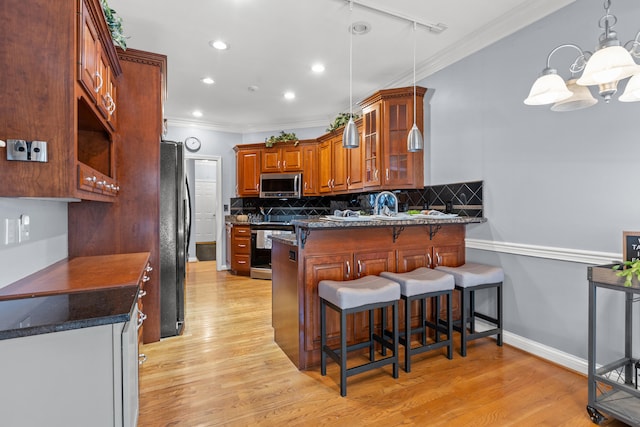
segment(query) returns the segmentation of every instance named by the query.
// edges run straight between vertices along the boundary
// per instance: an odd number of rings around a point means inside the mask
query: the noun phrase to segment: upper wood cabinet
[[[5,0],[2,6],[16,17],[3,23],[3,47],[0,51],[0,61],[4,65],[2,80],[9,83],[0,86],[0,98],[11,101],[0,104],[0,140],[14,139],[47,141],[47,162],[6,161],[6,155],[0,156],[0,181],[12,183],[0,188],[0,197],[32,197],[82,199],[113,202],[120,191],[115,160],[116,153],[114,105],[107,101],[115,98],[117,83],[122,70],[108,30],[99,0],[83,0],[64,2],[40,2],[36,8],[31,1]]]
[[[262,151],[262,162],[261,169],[262,173],[277,172],[295,172],[302,171],[303,167],[301,147],[292,145],[280,147],[264,148]]]
[[[342,147],[342,134],[341,130],[336,130],[318,139],[319,141],[318,149],[319,169],[319,192],[322,194],[339,193],[343,193],[347,191],[347,179],[348,175],[347,170],[347,149]]]
[[[317,145],[314,143],[304,144],[301,148],[303,165],[303,195],[309,196],[319,195],[318,181],[319,167]]]
[[[363,109],[364,185],[365,189],[387,189],[420,188],[424,187],[424,159],[423,152],[410,153],[407,149],[407,136],[413,124],[414,111],[413,104],[413,86],[409,87],[383,90],[377,92],[360,103]],[[421,87],[416,87],[416,124],[423,133],[423,102],[426,89]]]
[[[260,175],[261,171],[261,150],[255,147],[249,148],[242,148],[237,145],[234,149],[236,152],[236,192],[237,196],[242,197],[250,196],[255,197],[259,196]]]

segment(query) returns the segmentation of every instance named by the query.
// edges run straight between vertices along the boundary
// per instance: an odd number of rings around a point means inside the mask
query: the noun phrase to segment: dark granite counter
[[[89,257],[80,257],[69,260],[64,260],[5,287],[0,289],[0,339],[7,339],[129,321],[132,310],[138,299],[138,291],[150,253],[135,253]]]
[[[335,219],[319,218],[304,220],[293,220],[291,223],[297,227],[308,229],[326,229],[343,228],[366,227],[412,226],[429,225],[466,224],[479,223],[483,223],[488,220],[485,218],[467,217],[461,216],[442,218],[427,218],[423,216],[421,217],[411,217],[400,219],[382,219],[378,217],[360,217],[356,219]]]

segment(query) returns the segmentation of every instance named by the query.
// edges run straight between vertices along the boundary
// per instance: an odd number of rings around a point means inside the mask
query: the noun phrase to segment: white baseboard
[[[587,376],[588,370],[588,361],[570,354],[523,337],[505,330],[503,330],[503,343],[519,349],[536,356]],[[487,330],[493,326],[480,319],[476,319],[476,328],[478,331]]]

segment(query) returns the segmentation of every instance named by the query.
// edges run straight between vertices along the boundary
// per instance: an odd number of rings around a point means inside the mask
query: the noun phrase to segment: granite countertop
[[[295,246],[297,246],[297,235],[294,233],[290,234],[286,234],[274,235],[270,236],[271,240],[274,241],[278,241],[287,244]]]
[[[328,229],[343,228],[366,227],[412,226],[429,225],[469,224],[476,223],[483,223],[488,220],[483,217],[479,218],[475,217],[455,216],[457,217],[439,218],[415,218],[415,217],[404,219],[384,219],[360,217],[356,220],[332,220],[324,218],[319,218],[304,220],[293,220],[291,223],[297,227],[308,229]]]
[[[149,258],[149,252],[87,257],[81,257],[61,261],[5,287],[0,289],[0,340],[129,321],[133,307],[137,302],[139,285]]]

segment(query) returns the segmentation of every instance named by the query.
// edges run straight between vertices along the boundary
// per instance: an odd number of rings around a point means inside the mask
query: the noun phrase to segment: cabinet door
[[[363,110],[363,133],[362,137],[363,147],[363,183],[364,187],[375,187],[381,185],[380,166],[381,159],[380,142],[380,103],[376,103]]]
[[[424,247],[409,249],[399,249],[397,252],[397,272],[400,273],[408,272],[420,267],[426,267],[430,268],[432,264],[432,247],[424,245]]]
[[[325,141],[319,144],[318,149],[319,171],[318,175],[319,185],[319,193],[329,193],[333,190],[331,184],[333,172],[332,155],[332,145],[330,139],[329,141]]]
[[[259,196],[260,163],[260,150],[240,150],[237,155],[237,192],[238,196]]]
[[[92,19],[83,0],[81,3],[80,27],[79,58],[79,79],[91,100],[96,101],[98,90],[99,92],[98,65],[98,58],[100,41]]]
[[[281,159],[282,157],[281,170],[284,172],[295,172],[303,170],[303,165],[302,152],[300,147],[296,146],[289,146],[281,148]]]
[[[275,172],[279,172],[281,167],[281,153],[280,149],[274,148],[265,148],[262,152],[262,160],[261,171],[264,173]]]
[[[340,135],[331,139],[332,149],[332,157],[333,159],[332,164],[333,168],[332,181],[332,192],[346,192],[347,188],[347,149],[342,147],[342,136]]]
[[[110,106],[108,90],[110,75],[110,69],[106,55],[102,51],[102,49],[98,43],[97,67],[98,89],[96,103],[98,109],[104,118],[109,117],[109,106]]]
[[[313,256],[305,257],[304,274],[305,279],[304,300],[304,324],[306,341],[305,346],[305,351],[316,350],[320,348],[320,304],[318,294],[318,283],[322,280],[333,280],[340,281],[349,279],[348,270],[352,270],[352,254],[339,254],[330,256]],[[333,309],[327,309],[326,321],[328,344],[332,346],[339,346],[340,317]],[[349,315],[347,322],[347,340],[349,344],[353,343],[353,315]]]
[[[353,274],[356,278],[368,275],[377,275],[384,271],[395,271],[395,255],[394,251],[376,251],[374,252],[360,252],[354,253],[354,266],[355,270]],[[354,321],[356,326],[354,333],[355,342],[367,340],[369,331],[368,312],[356,313]],[[374,323],[376,330],[380,325],[380,310],[376,310],[374,314]],[[391,310],[389,310],[389,320],[387,324],[390,325],[391,317]]]
[[[393,99],[386,102],[385,107],[384,130],[384,157],[383,186],[388,188],[400,186],[408,186],[414,184],[413,180],[414,166],[413,164],[414,154],[407,151],[407,137],[413,122],[413,116],[412,99],[404,98],[399,100]]]
[[[433,247],[433,258],[434,266],[438,265],[449,266],[458,266],[464,264],[465,254],[464,244],[458,245],[440,245]],[[452,315],[454,319],[460,319],[460,296],[458,292],[454,291],[452,299]],[[441,297],[441,316],[446,316],[446,301],[445,297]]]
[[[363,188],[363,180],[362,155],[363,151],[362,144],[357,148],[347,149],[347,186],[349,191],[354,190],[359,190]],[[359,128],[359,132],[361,135],[361,128]]]
[[[302,147],[303,167],[303,194],[306,196],[317,195],[319,194],[318,185],[318,168],[317,149],[316,145],[306,145]]]

